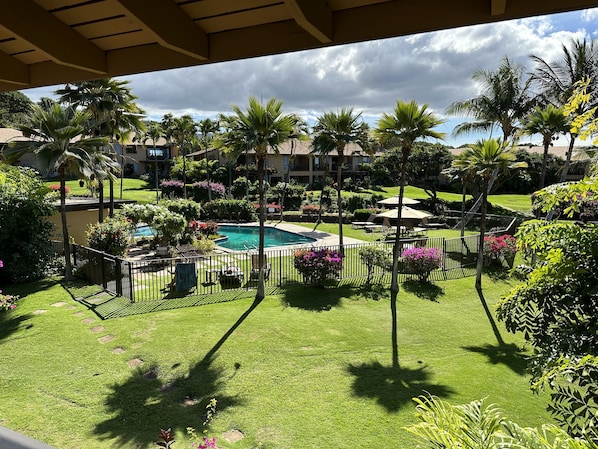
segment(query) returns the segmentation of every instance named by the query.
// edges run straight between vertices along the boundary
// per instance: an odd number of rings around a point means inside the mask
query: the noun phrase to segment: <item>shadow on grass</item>
[[[420,298],[435,302],[438,302],[438,297],[445,296],[444,289],[430,282],[423,282],[415,280],[408,280],[402,283],[403,288],[408,292],[411,293]]]
[[[527,366],[526,356],[522,350],[516,345],[511,343],[493,346],[488,344],[482,346],[466,346],[462,348],[468,351],[478,353],[486,356],[491,364],[503,364],[519,375],[525,375]]]
[[[28,321],[31,317],[31,315],[18,315],[14,310],[7,313],[5,312],[0,312],[0,341],[4,340],[14,333],[22,328],[24,322]],[[25,327],[28,329],[33,327],[33,324],[30,324]]]
[[[163,379],[170,379],[169,371],[177,368],[179,364],[169,367],[151,366],[140,368],[124,383],[113,385],[105,403],[110,418],[96,425],[94,433],[103,439],[113,439],[115,447],[147,447],[156,440],[160,429],[170,428],[174,431],[186,432],[187,427],[194,427],[199,435],[205,429],[202,424],[207,405],[212,397],[217,400],[217,412],[241,403],[238,398],[221,395],[225,380],[233,377],[242,366],[236,362],[231,370],[214,365],[217,352],[227,340],[257,306],[262,302],[256,300],[252,304],[210,350],[205,355],[202,359],[190,368],[188,374],[176,377],[167,383]]]
[[[358,288],[358,294],[362,296],[366,299],[377,301],[389,298],[389,287],[379,283],[372,283],[368,284],[366,283]]]
[[[284,296],[283,301],[286,306],[293,307],[316,312],[328,311],[340,304],[341,298],[350,296],[353,294],[351,286],[342,286],[335,288],[326,288],[310,286],[305,286],[298,288],[295,286],[284,290]]]
[[[495,282],[503,281],[504,282],[511,278],[510,274],[510,270],[504,266],[495,265],[492,265],[484,267],[484,272],[489,278]]]
[[[373,362],[369,364],[349,365],[346,370],[355,377],[353,384],[353,391],[356,396],[376,399],[377,403],[390,412],[397,412],[407,404],[411,403],[412,398],[427,393],[440,397],[446,397],[452,394],[453,390],[447,386],[432,383],[430,373],[424,365],[415,369],[400,367],[383,366],[378,362]]]

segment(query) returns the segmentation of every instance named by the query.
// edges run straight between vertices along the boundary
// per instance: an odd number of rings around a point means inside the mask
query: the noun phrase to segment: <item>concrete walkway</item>
[[[4,427],[0,427],[0,449],[57,449],[53,447],[41,442]]]

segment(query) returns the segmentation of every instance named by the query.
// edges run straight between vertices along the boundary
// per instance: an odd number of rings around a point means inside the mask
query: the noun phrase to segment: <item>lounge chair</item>
[[[250,280],[254,281],[259,279],[259,254],[252,254],[252,266],[250,274]],[[264,253],[263,260],[263,264],[264,278],[266,281],[269,277],[271,269],[271,265],[267,262],[267,257]]]
[[[168,285],[171,291],[182,292],[187,292],[196,288],[198,279],[196,267],[194,263],[186,263],[178,262],[175,266],[175,272],[172,281]]]
[[[219,276],[219,280],[221,285],[225,285],[229,286],[231,285],[242,284],[244,277],[244,272],[236,265],[226,265],[220,269]]]

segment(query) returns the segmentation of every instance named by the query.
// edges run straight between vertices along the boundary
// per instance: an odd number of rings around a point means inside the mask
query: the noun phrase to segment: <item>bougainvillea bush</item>
[[[442,252],[439,248],[416,247],[411,247],[404,250],[401,255],[403,263],[403,266],[406,272],[417,275],[419,281],[427,281],[430,272],[441,267],[442,263]]]
[[[506,234],[499,236],[486,236],[484,239],[483,255],[485,264],[490,265],[496,263],[501,264],[505,262],[510,266],[517,252],[516,239],[510,235]]]
[[[2,290],[0,290],[0,314],[16,308],[16,302],[19,298],[18,296],[2,294]],[[0,260],[0,268],[4,267],[3,266],[3,262],[4,261]]]
[[[337,279],[342,269],[342,256],[338,252],[328,249],[303,249],[295,251],[294,256],[294,266],[303,277],[305,283],[309,283],[317,285],[324,285],[327,280],[332,279]]]

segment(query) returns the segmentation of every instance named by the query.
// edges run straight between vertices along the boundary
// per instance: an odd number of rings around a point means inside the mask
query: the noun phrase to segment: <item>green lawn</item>
[[[124,178],[122,185],[122,197],[126,200],[134,200],[140,203],[155,203],[156,199],[156,195],[155,190],[149,188],[148,184],[144,181],[134,178]],[[79,180],[69,180],[66,184],[71,190],[71,195],[90,195],[90,190],[85,186],[80,188]],[[120,199],[121,180],[117,179],[114,183],[114,195],[115,199]],[[108,201],[109,193],[109,185],[107,182],[104,186],[105,201]],[[57,180],[45,182],[47,185],[58,184]]]
[[[294,288],[255,304],[249,299],[101,321],[74,298],[86,295],[86,291],[69,289],[73,296],[59,283],[47,281],[10,289],[10,293],[22,295],[19,307],[0,321],[0,423],[60,448],[152,448],[160,428],[172,427],[178,433],[175,448],[191,447],[184,434],[187,425],[200,429],[205,405],[212,396],[218,400],[218,413],[209,430],[221,448],[346,448],[360,446],[389,449],[414,447],[414,439],[402,428],[415,420],[411,398],[427,391],[456,404],[484,397],[504,410],[507,417],[529,427],[550,421],[545,411],[546,397],[530,393],[520,348],[522,340],[501,330],[505,344],[500,346],[473,287],[473,277],[427,285],[403,283],[398,302],[400,370],[391,368],[389,292],[381,287],[328,289]],[[491,307],[510,286],[505,280],[484,278],[485,296]],[[231,428],[243,431],[244,439],[234,444],[226,443],[221,434]]]

